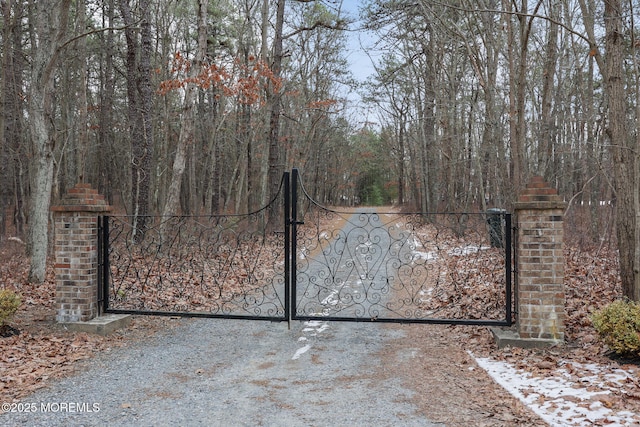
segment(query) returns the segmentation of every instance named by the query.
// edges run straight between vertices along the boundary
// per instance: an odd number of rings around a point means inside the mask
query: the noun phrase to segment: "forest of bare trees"
[[[265,205],[278,187],[282,172],[298,166],[313,197],[322,204],[394,204],[421,211],[476,211],[494,207],[509,209],[530,176],[543,175],[567,201],[567,230],[584,245],[619,244],[624,294],[640,300],[640,163],[638,158],[640,111],[640,40],[636,40],[635,20],[640,4],[637,0],[91,0],[2,0],[0,104],[0,236],[22,238],[32,259],[31,280],[43,281],[48,245],[49,207],[79,181],[96,187],[118,211],[137,216],[137,228],[143,233],[145,215],[202,214],[253,211]],[[352,61],[354,49],[363,49],[373,62],[373,72],[364,76]]]

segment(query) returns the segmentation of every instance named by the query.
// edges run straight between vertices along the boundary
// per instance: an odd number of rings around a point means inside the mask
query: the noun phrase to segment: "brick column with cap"
[[[56,286],[56,320],[61,323],[82,322],[95,318],[98,314],[98,215],[108,213],[111,209],[102,196],[88,184],[77,184],[74,188],[70,189],[58,205],[51,208],[54,214],[55,234],[55,262],[54,266]]]
[[[566,204],[558,194],[557,190],[549,186],[542,177],[536,176],[531,180],[514,205],[517,228],[517,308],[518,314],[517,327],[520,339],[531,340],[543,340],[555,342],[564,341],[565,325],[564,261],[563,246],[563,217]]]

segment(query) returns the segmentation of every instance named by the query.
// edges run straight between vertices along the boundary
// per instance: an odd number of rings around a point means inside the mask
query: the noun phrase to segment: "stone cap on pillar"
[[[79,183],[67,191],[58,205],[51,207],[52,212],[108,212],[112,210],[111,206],[108,205],[103,195],[99,194],[97,190],[93,189],[90,184]]]
[[[542,176],[534,176],[527,185],[525,189],[521,193],[518,199],[514,204],[514,210],[531,209],[564,209],[566,206],[566,202],[559,196],[558,191],[547,183]]]

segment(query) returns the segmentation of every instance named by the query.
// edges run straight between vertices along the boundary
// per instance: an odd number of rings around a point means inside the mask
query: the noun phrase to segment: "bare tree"
[[[170,216],[178,213],[180,192],[183,174],[184,174],[188,147],[193,143],[195,131],[195,105],[199,88],[197,82],[197,76],[204,71],[207,46],[207,18],[208,0],[197,0],[198,20],[198,42],[194,61],[190,68],[188,81],[185,87],[185,92],[182,112],[180,122],[179,139],[173,164],[172,175],[166,200],[162,214],[164,216]]]
[[[114,161],[114,137],[115,133],[114,126],[114,103],[116,79],[114,66],[115,46],[115,38],[113,29],[115,17],[115,7],[114,0],[107,0],[103,5],[103,26],[109,28],[105,33],[104,40],[102,44],[101,61],[100,91],[96,96],[100,104],[97,120],[98,126],[96,138],[96,145],[101,153],[110,153],[106,156],[110,161],[96,161],[95,166],[96,171],[95,182],[108,199],[112,199],[111,195],[116,191],[117,183],[113,178],[116,174],[108,165]]]
[[[151,171],[151,164],[154,146],[153,140],[152,115],[153,91],[151,83],[151,57],[153,50],[150,16],[150,0],[140,0],[138,7],[140,18],[138,22],[134,19],[129,0],[119,0],[120,10],[126,27],[125,31],[127,47],[126,72],[127,85],[128,115],[131,143],[131,160],[132,182],[131,201],[134,218],[134,238],[139,239],[144,236],[149,206]],[[138,26],[140,35],[138,36]]]
[[[25,193],[28,186],[26,182],[28,170],[24,128],[22,87],[24,83],[25,62],[22,41],[23,36],[20,23],[24,17],[24,6],[22,2],[16,1],[6,1],[2,3],[3,29],[3,48],[1,85],[2,95],[2,112],[0,116],[0,159],[5,166],[0,177],[3,183],[0,190],[0,240],[3,236],[5,231],[4,227],[6,222],[5,213],[7,207],[13,205],[12,222],[18,237],[22,237],[26,220],[26,215],[24,210]]]
[[[68,21],[71,0],[48,0],[35,2],[33,6],[34,32],[37,38],[32,61],[31,74],[31,84],[29,92],[29,122],[32,139],[34,158],[31,166],[33,174],[29,221],[29,250],[31,257],[29,280],[38,283],[44,282],[48,245],[48,222],[53,180],[55,137],[51,127],[54,121],[53,112],[54,77],[62,49]]]
[[[542,90],[540,127],[537,158],[537,172],[549,179],[551,174],[551,166],[553,146],[554,124],[555,121],[552,115],[552,98],[554,86],[554,78],[556,75],[558,43],[558,29],[559,11],[560,5],[558,0],[549,0],[549,15],[551,19],[548,22],[549,29],[547,34],[546,55],[543,72],[543,86]]]
[[[640,192],[638,166],[639,162],[637,141],[629,135],[628,119],[626,101],[625,78],[623,65],[625,46],[625,32],[623,26],[623,9],[621,0],[604,0],[605,40],[605,59],[604,80],[608,106],[608,119],[609,125],[606,132],[610,142],[610,148],[614,164],[614,183],[616,194],[616,227],[620,260],[620,271],[623,287],[623,291],[626,296],[635,300],[640,300],[640,221]]]
[[[284,169],[281,163],[282,154],[281,146],[279,142],[280,129],[281,101],[281,93],[277,90],[272,90],[270,94],[270,98],[269,102],[270,106],[269,129],[267,138],[268,154],[268,174],[267,176],[268,200],[272,200],[277,194],[282,173]],[[282,63],[283,57],[283,32],[285,5],[285,0],[277,0],[277,7],[274,38],[272,52],[272,62],[271,67],[274,77],[277,79],[281,78]],[[273,220],[274,213],[272,210],[269,221]]]

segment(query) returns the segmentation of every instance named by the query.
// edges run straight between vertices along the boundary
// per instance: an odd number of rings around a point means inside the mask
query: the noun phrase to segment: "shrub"
[[[13,316],[16,312],[21,303],[20,297],[14,292],[10,290],[6,289],[0,289],[0,326],[1,326],[8,322]]]
[[[607,346],[616,354],[622,356],[640,356],[640,304],[627,300],[620,300],[610,304],[593,314],[592,319],[593,324],[600,337]]]

